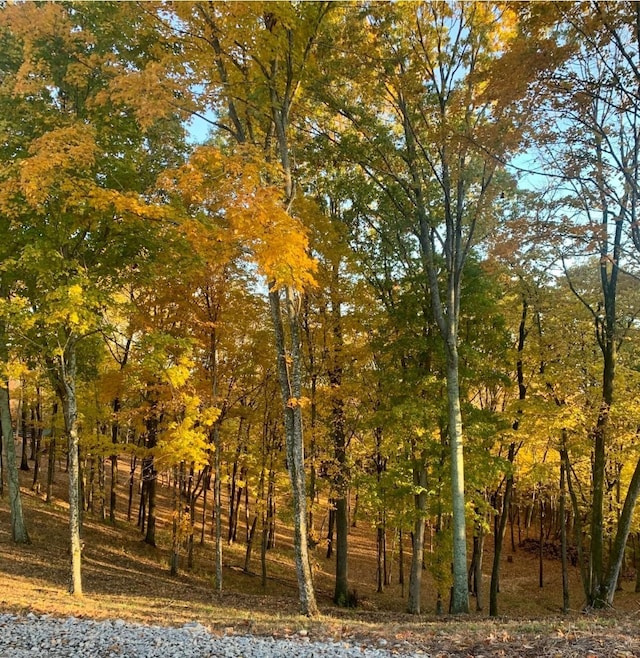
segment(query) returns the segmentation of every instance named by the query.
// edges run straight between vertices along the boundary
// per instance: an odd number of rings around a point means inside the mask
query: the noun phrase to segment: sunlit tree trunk
[[[269,293],[271,312],[275,335],[278,361],[278,374],[283,403],[285,427],[286,457],[293,495],[294,519],[294,547],[301,613],[312,617],[318,614],[310,566],[308,543],[306,492],[304,461],[304,449],[302,425],[301,392],[301,348],[297,313],[293,291],[286,289],[284,301],[288,323],[290,350],[286,349],[285,331],[281,311],[281,301],[279,291],[271,289]]]
[[[78,415],[76,392],[76,343],[73,336],[69,336],[63,353],[56,358],[54,371],[52,375],[61,401],[67,438],[68,458],[69,525],[70,539],[71,570],[70,591],[75,597],[83,597],[81,565],[82,551],[80,534],[81,518],[80,475],[79,452]]]

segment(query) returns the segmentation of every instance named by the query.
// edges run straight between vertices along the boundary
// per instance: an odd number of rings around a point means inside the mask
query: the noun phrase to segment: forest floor
[[[425,573],[422,616],[406,615],[406,587],[398,583],[398,546],[390,542],[391,583],[380,593],[376,592],[375,530],[362,519],[350,536],[349,584],[357,593],[357,608],[339,609],[331,603],[334,558],[325,558],[326,542],[318,545],[315,555],[315,580],[321,617],[311,620],[298,615],[296,586],[288,528],[280,525],[277,546],[268,552],[268,580],[264,589],[258,573],[244,573],[245,546],[242,541],[224,547],[224,592],[220,597],[213,594],[213,543],[207,526],[202,546],[198,529],[193,569],[182,564],[179,575],[171,578],[168,567],[170,542],[169,490],[161,490],[157,548],[145,544],[137,527],[119,511],[115,527],[86,513],[84,523],[83,577],[84,597],[80,601],[68,594],[69,564],[64,474],[58,473],[54,500],[48,504],[28,487],[30,474],[23,473],[23,504],[32,544],[18,547],[11,542],[7,493],[0,497],[0,611],[111,619],[177,626],[196,620],[217,634],[250,634],[299,637],[306,641],[327,640],[385,648],[395,653],[447,658],[529,657],[574,658],[640,657],[640,597],[629,574],[616,598],[615,608],[597,613],[583,611],[579,576],[575,568],[570,573],[572,612],[561,615],[561,576],[559,559],[543,559],[543,587],[539,586],[538,557],[521,547],[506,546],[501,580],[500,609],[504,616],[493,620],[487,616],[489,575],[492,557],[492,544],[486,541],[483,576],[483,609],[461,617],[435,616],[433,584]],[[407,536],[404,554],[404,570],[407,580],[410,556]],[[259,572],[259,550],[252,559],[252,568]],[[118,498],[118,510],[126,510],[126,500]],[[471,598],[471,608],[476,609],[476,598]]]

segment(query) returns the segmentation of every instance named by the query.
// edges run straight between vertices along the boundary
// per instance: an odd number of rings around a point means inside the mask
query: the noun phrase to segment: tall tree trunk
[[[468,577],[469,583],[469,589],[476,598],[476,611],[482,611],[483,607],[482,598],[483,594],[482,587],[482,566],[484,546],[484,532],[482,522],[478,522],[476,526],[473,539],[473,550],[470,568]]]
[[[70,337],[63,354],[57,358],[57,367],[54,374],[56,387],[61,400],[68,445],[69,530],[70,536],[71,571],[70,592],[76,597],[83,597],[81,565],[81,540],[80,536],[81,520],[80,474],[79,451],[78,416],[76,393],[76,342]]]
[[[25,524],[20,493],[19,476],[15,448],[15,444],[10,413],[9,392],[8,382],[1,382],[0,387],[0,417],[2,440],[2,447],[6,462],[11,521],[12,541],[21,544],[29,544],[30,540]]]
[[[214,423],[212,436],[214,448],[214,490],[213,495],[214,499],[213,503],[215,518],[214,524],[215,528],[215,549],[214,553],[215,569],[215,590],[218,594],[222,594],[223,584],[223,548],[222,525],[222,499],[221,456],[220,425],[219,420]]]
[[[328,374],[331,399],[331,431],[337,468],[334,484],[336,494],[335,505],[336,537],[336,571],[334,595],[333,600],[338,606],[347,606],[349,602],[348,581],[348,479],[346,453],[347,443],[346,439],[344,401],[342,389],[343,371],[343,334],[341,300],[339,289],[340,281],[340,259],[336,258],[331,264],[330,298],[332,335],[331,352],[331,362]]]
[[[377,530],[376,544],[377,548],[377,592],[382,593],[386,584],[386,529],[385,516],[384,512],[380,512],[379,524]]]
[[[269,293],[272,321],[274,326],[278,363],[278,374],[283,404],[287,463],[293,495],[294,521],[294,547],[301,613],[308,616],[316,616],[318,612],[310,567],[308,544],[306,492],[304,464],[304,449],[302,425],[301,392],[301,364],[300,341],[298,322],[293,290],[285,290],[285,305],[289,328],[290,351],[286,349],[284,326],[282,319],[280,294],[272,285]]]
[[[469,613],[467,578],[467,563],[464,476],[462,421],[460,402],[457,338],[456,334],[452,329],[447,346],[447,392],[449,411],[449,435],[451,459],[451,482],[453,515],[452,520],[453,542],[453,581],[451,614]]]
[[[595,429],[593,433],[594,442],[592,472],[591,538],[590,553],[590,584],[588,604],[596,608],[603,607],[606,602],[606,590],[604,568],[604,498],[606,455],[606,434],[613,395],[615,371],[615,344],[612,339],[610,344],[606,344],[603,349],[604,360],[602,400]]]
[[[490,586],[490,599],[489,603],[490,609],[490,616],[498,616],[498,600],[499,586],[500,564],[508,515],[511,502],[513,487],[513,473],[509,472],[506,479],[501,511],[498,526],[498,530],[494,537],[494,553]],[[513,463],[515,457],[516,447],[515,443],[511,443],[509,447],[508,459],[510,463]]]
[[[109,520],[111,524],[115,525],[116,521],[117,488],[118,480],[118,461],[117,446],[119,442],[119,434],[120,428],[118,416],[121,406],[120,400],[117,395],[112,402],[112,408],[113,418],[111,426],[111,438],[114,451],[110,456],[110,473],[109,506]]]
[[[35,416],[35,421],[33,431],[34,472],[32,484],[32,490],[39,494],[41,489],[40,479],[40,458],[42,447],[42,437],[43,433],[42,416],[42,396],[40,387],[36,386],[36,405],[34,410]]]
[[[157,402],[154,397],[152,401],[149,416],[146,421],[146,447],[148,452],[143,461],[142,469],[143,473],[143,479],[146,489],[147,522],[146,523],[145,543],[155,547],[156,545],[156,502],[157,480],[157,472],[155,466],[155,458],[153,452],[157,444],[158,421],[157,412]]]
[[[566,517],[566,478],[565,463],[561,459],[560,468],[560,523],[561,545],[562,584],[563,598],[562,612],[565,614],[569,612],[570,599],[569,596],[568,558],[567,553],[567,530],[565,521]]]
[[[539,587],[543,589],[544,583],[543,560],[543,553],[545,540],[544,535],[545,504],[541,492],[539,499],[539,507],[540,511],[539,516],[539,552],[538,556],[539,570]]]
[[[415,459],[413,466],[413,481],[417,491],[414,497],[414,501],[416,517],[412,537],[412,556],[409,585],[409,591],[407,611],[412,614],[420,614],[421,608],[422,572],[424,549],[426,515],[427,507],[427,479],[426,454],[422,453],[421,459]]]

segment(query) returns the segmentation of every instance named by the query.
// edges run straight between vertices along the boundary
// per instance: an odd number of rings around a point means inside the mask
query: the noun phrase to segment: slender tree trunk
[[[0,418],[3,450],[6,462],[10,507],[12,539],[15,543],[24,544],[31,543],[25,524],[20,493],[19,476],[10,411],[8,382],[2,381],[0,385]]]
[[[82,550],[80,537],[81,519],[80,475],[79,452],[78,415],[76,393],[76,342],[70,339],[64,354],[58,357],[58,365],[55,382],[61,399],[68,444],[69,525],[70,537],[71,571],[70,591],[74,596],[79,598],[83,596],[81,565]]]
[[[383,593],[386,582],[386,533],[384,515],[382,511],[377,532],[377,593]]]
[[[471,562],[469,567],[468,576],[468,590],[476,599],[476,611],[480,611],[483,609],[482,598],[482,566],[484,547],[484,538],[483,519],[480,511],[477,507],[475,511],[476,519],[474,526],[473,545]]]
[[[41,488],[40,479],[40,459],[42,447],[42,437],[43,433],[42,416],[42,396],[40,387],[36,386],[36,405],[33,411],[35,415],[35,422],[33,425],[33,448],[34,470],[32,485],[32,490],[39,495]]]
[[[348,508],[346,495],[342,494],[336,501],[336,578],[333,602],[342,607],[349,605],[348,581],[348,541],[347,541],[349,529],[348,518]]]
[[[329,505],[328,515],[327,534],[327,547],[326,558],[329,559],[332,557],[333,553],[334,540],[335,518],[335,500],[330,498]]]
[[[130,468],[128,482],[128,496],[127,519],[129,523],[131,520],[133,497],[134,490],[135,484],[135,474],[137,463],[137,456],[133,455],[130,460]]]
[[[490,586],[490,617],[498,616],[498,600],[499,586],[500,564],[508,515],[511,502],[513,487],[513,474],[509,473],[506,478],[505,489],[497,532],[494,538],[494,553]],[[511,443],[509,447],[508,459],[512,464],[514,460],[516,447],[515,443]]]
[[[335,505],[336,537],[336,575],[333,601],[340,606],[347,606],[349,602],[348,581],[348,535],[349,531],[348,514],[348,483],[344,402],[342,389],[343,371],[343,334],[341,300],[339,291],[340,279],[340,259],[335,259],[331,264],[330,298],[332,334],[331,353],[331,362],[328,374],[331,393],[331,429],[337,470],[334,482],[336,494]]]
[[[544,584],[543,563],[543,552],[545,540],[544,537],[544,529],[545,507],[542,493],[539,498],[539,507],[540,511],[539,516],[539,520],[540,524],[539,529],[539,552],[538,556],[539,568],[539,587],[543,588]]]
[[[566,481],[575,520],[574,525],[574,534],[576,545],[577,555],[584,592],[586,597],[588,597],[590,583],[588,571],[582,543],[583,529],[578,500],[577,495],[573,487],[568,452],[566,448],[566,437],[567,433],[565,429],[562,430],[562,438],[561,459],[565,465]]]
[[[564,615],[569,612],[570,599],[569,596],[569,582],[567,548],[567,530],[565,521],[566,509],[566,482],[565,463],[561,459],[560,468],[560,525],[561,547],[562,580],[563,602],[562,608]]]
[[[261,551],[260,555],[261,561],[261,585],[264,590],[266,588],[267,580],[267,570],[266,557],[268,545],[269,525],[268,514],[264,512],[262,514],[262,530]]]
[[[110,479],[109,502],[109,520],[111,524],[115,525],[116,521],[117,488],[118,480],[118,461],[117,446],[119,442],[119,433],[120,429],[118,416],[121,406],[120,399],[116,396],[112,402],[112,406],[113,418],[111,428],[111,438],[114,448],[114,452],[110,456]]]
[[[19,405],[20,434],[22,441],[21,457],[20,470],[25,471],[29,471],[28,458],[28,433],[27,412],[24,391],[26,385],[23,379],[21,382],[21,389]]]
[[[253,517],[248,534],[246,548],[244,566],[243,571],[246,573],[251,573],[250,568],[251,559],[254,542],[256,532],[258,517],[257,513]]]
[[[46,502],[50,503],[52,499],[52,490],[54,482],[55,470],[56,448],[56,430],[55,426],[58,412],[58,403],[54,401],[53,405],[51,419],[50,437],[48,447],[48,460],[47,479]]]
[[[214,499],[213,503],[215,518],[215,549],[214,553],[215,569],[215,590],[218,594],[222,594],[223,584],[223,548],[222,525],[222,496],[221,459],[220,422],[216,421],[213,427],[214,463],[214,490],[213,495]]]
[[[398,581],[401,586],[401,595],[404,599],[404,587],[405,583],[404,568],[404,544],[403,529],[399,527],[398,531],[399,553],[399,560],[398,564],[399,568],[398,573]]]
[[[423,453],[420,460],[414,460],[413,469],[413,479],[417,492],[414,496],[416,519],[414,525],[412,547],[412,556],[409,585],[409,592],[407,610],[410,614],[421,614],[422,567],[424,551],[425,525],[427,506],[427,479],[426,454]]]
[[[237,520],[238,516],[238,499],[236,495],[236,483],[238,476],[238,470],[242,448],[243,439],[242,438],[244,426],[244,419],[241,417],[239,421],[237,443],[235,454],[232,464],[232,474],[228,491],[228,503],[229,507],[227,541],[228,545],[232,545],[235,540]]]
[[[30,434],[30,453],[29,460],[34,461],[37,453],[36,448],[36,430],[37,426],[36,417],[36,410],[32,402],[30,409],[29,436]],[[39,398],[39,387],[37,390],[37,395]],[[36,402],[37,407],[38,402]]]
[[[292,290],[287,290],[285,300],[289,327],[290,353],[286,349],[284,326],[282,320],[280,294],[272,285],[269,294],[272,319],[275,333],[278,362],[278,374],[283,403],[287,463],[293,495],[294,521],[294,547],[301,613],[308,616],[316,616],[318,612],[310,567],[308,544],[306,492],[304,464],[304,449],[302,428],[301,389],[301,362],[299,329]]]
[[[143,460],[142,471],[143,469],[143,477],[146,487],[147,522],[146,523],[145,543],[155,547],[156,545],[156,508],[157,472],[155,466],[155,458],[153,452],[157,444],[158,421],[157,410],[157,402],[154,397],[150,406],[149,416],[146,421],[146,447],[148,451],[147,455]]]
[[[180,547],[181,539],[180,535],[181,529],[183,511],[182,506],[181,486],[183,463],[180,464],[180,476],[178,473],[178,467],[173,468],[172,507],[173,507],[172,522],[172,542],[170,562],[170,576],[178,576]]]
[[[201,519],[201,527],[200,540],[199,542],[202,547],[205,543],[206,520],[208,492],[211,486],[211,468],[208,464],[203,485],[203,499]]]

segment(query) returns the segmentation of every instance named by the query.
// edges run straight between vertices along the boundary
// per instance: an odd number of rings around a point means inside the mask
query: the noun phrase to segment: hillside
[[[224,547],[224,594],[219,598],[212,595],[212,543],[207,530],[204,546],[197,546],[194,569],[188,571],[182,565],[178,577],[170,578],[168,566],[170,537],[167,521],[167,490],[162,490],[157,549],[144,544],[137,528],[123,520],[114,528],[86,514],[84,526],[84,566],[85,598],[80,602],[67,595],[68,577],[67,521],[64,499],[64,473],[57,473],[57,498],[50,505],[25,487],[23,496],[32,544],[21,548],[11,543],[7,497],[0,499],[0,611],[73,616],[177,625],[197,621],[219,633],[294,636],[302,631],[305,637],[384,646],[401,652],[422,651],[435,656],[640,656],[640,644],[635,637],[639,599],[631,582],[624,582],[616,600],[616,609],[599,616],[582,613],[578,575],[572,570],[572,614],[560,616],[559,560],[544,559],[545,587],[537,586],[538,564],[535,556],[520,548],[515,554],[506,551],[500,604],[507,616],[495,622],[482,611],[461,619],[424,614],[418,618],[403,613],[402,587],[396,582],[379,595],[375,590],[375,534],[368,524],[361,520],[350,536],[350,581],[358,596],[358,607],[344,611],[331,604],[333,560],[326,560],[321,544],[315,551],[315,580],[322,613],[321,619],[311,621],[297,614],[296,590],[288,529],[279,524],[278,545],[268,553],[268,584],[263,591],[259,576],[243,573],[244,543]],[[424,590],[424,609],[433,610],[433,598],[428,578]],[[484,566],[491,564],[491,546],[487,543]],[[484,590],[488,589],[487,571]]]

